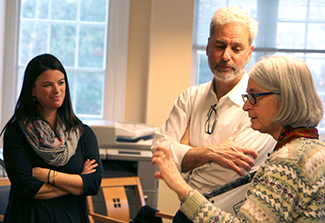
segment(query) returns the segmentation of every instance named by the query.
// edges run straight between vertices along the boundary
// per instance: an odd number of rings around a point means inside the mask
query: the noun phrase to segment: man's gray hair
[[[248,13],[236,7],[232,7],[228,6],[229,7],[223,7],[217,10],[211,20],[210,27],[210,37],[211,39],[214,34],[216,26],[220,25],[224,25],[230,23],[238,23],[244,25],[244,26],[247,30],[249,34],[249,46],[251,46],[257,34],[258,30],[258,22],[251,17]]]
[[[289,56],[268,56],[263,58],[251,67],[249,74],[250,78],[258,85],[263,88],[278,94],[277,100],[281,100],[281,107],[278,114],[271,120],[285,127],[288,126],[295,128],[299,127],[312,128],[317,126],[321,120],[323,115],[323,109],[322,102],[317,92],[312,75],[306,64],[301,60],[297,58]]]

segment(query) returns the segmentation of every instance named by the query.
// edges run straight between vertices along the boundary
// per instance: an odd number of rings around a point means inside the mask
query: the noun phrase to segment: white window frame
[[[127,64],[128,42],[129,21],[130,7],[130,0],[109,0],[109,20],[107,38],[107,51],[106,64],[103,115],[103,120],[124,121],[125,95]],[[0,21],[5,24],[4,35],[4,41],[0,42],[4,44],[3,57],[3,73],[0,72],[0,82],[2,89],[0,99],[0,123],[1,129],[11,117],[14,111],[17,96],[16,94],[17,82],[18,60],[19,26],[20,0],[5,0],[4,7],[5,16],[4,21]],[[0,58],[1,60],[1,51]]]

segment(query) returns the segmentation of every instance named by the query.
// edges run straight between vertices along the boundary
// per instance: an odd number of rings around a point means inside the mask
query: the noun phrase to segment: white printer
[[[152,141],[153,135],[157,128],[156,126],[144,124],[145,123],[119,122],[100,120],[102,121],[85,121],[84,123],[88,125],[92,128],[96,135],[98,141],[101,159],[120,159],[122,156],[131,160],[138,160],[142,158],[151,159],[152,154],[150,148]]]
[[[157,170],[157,167],[151,163],[152,153],[150,149],[154,132],[158,129],[156,126],[149,125],[142,123],[121,122],[105,121],[84,121],[84,123],[90,126],[95,133],[98,141],[100,154],[104,170],[103,177],[113,177],[134,176],[138,176],[141,181],[144,194],[146,197],[146,204],[157,209],[158,191],[158,179],[154,178],[154,174]],[[135,202],[130,205],[130,215],[134,217],[138,211],[137,203]],[[97,208],[103,208],[103,213],[105,213],[104,205],[98,201]],[[135,198],[135,194],[128,190],[128,196]]]

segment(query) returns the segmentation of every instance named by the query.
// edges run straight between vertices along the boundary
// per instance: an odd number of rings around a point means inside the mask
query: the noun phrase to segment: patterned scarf
[[[318,139],[319,137],[318,130],[315,128],[293,128],[288,126],[282,130],[277,143],[274,150],[275,151],[281,148],[281,147],[295,139],[303,137],[305,138]]]
[[[57,121],[56,133],[53,131],[48,123],[42,119],[38,119],[34,121],[30,122],[19,122],[20,127],[30,145],[39,156],[48,164],[54,166],[64,166],[75,153],[79,139],[80,135],[79,129],[71,130],[69,132],[65,131],[66,129],[60,118],[58,116]]]

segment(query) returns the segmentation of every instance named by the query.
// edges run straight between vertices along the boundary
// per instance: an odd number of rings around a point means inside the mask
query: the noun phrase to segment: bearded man
[[[170,147],[173,160],[186,181],[193,188],[203,193],[234,180],[241,176],[258,169],[275,146],[275,142],[269,135],[260,133],[252,129],[250,120],[247,113],[242,109],[243,103],[241,95],[246,93],[248,78],[245,68],[251,57],[254,47],[253,43],[258,30],[258,23],[244,11],[235,7],[226,7],[218,9],[211,20],[209,37],[206,49],[210,69],[214,76],[210,82],[188,88],[179,97],[176,101],[168,119],[158,130],[155,134],[152,146],[152,150],[161,145]]]

